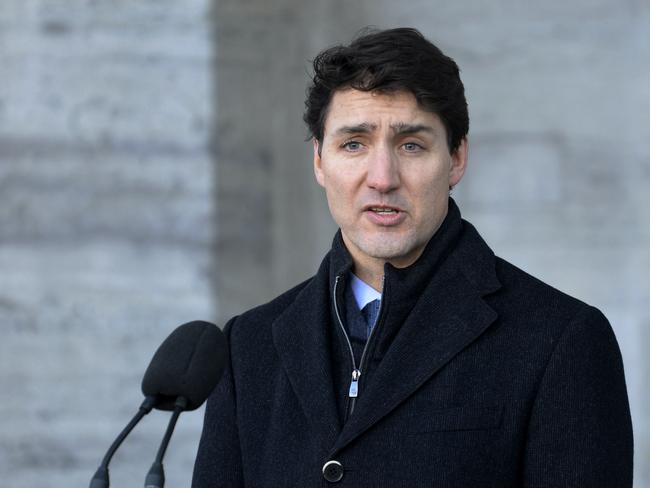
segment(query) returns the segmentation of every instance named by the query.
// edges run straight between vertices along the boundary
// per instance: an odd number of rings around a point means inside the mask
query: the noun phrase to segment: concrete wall
[[[140,403],[139,380],[156,346],[177,324],[200,317],[221,323],[236,312],[267,299],[313,273],[334,232],[323,196],[312,178],[310,149],[301,120],[308,60],[327,44],[346,42],[365,24],[417,26],[459,62],[467,89],[471,120],[471,169],[455,193],[465,217],[474,222],[497,253],[552,284],[600,307],[612,321],[624,354],[636,434],[636,487],[650,487],[650,364],[645,353],[650,345],[649,287],[650,250],[650,152],[647,141],[650,137],[650,6],[643,0],[435,2],[248,0],[128,1],[4,0],[0,5],[0,392],[0,477],[7,488],[85,486],[109,443]],[[143,479],[163,433],[166,415],[147,417],[113,461],[112,486],[128,486]],[[167,456],[168,486],[188,486],[201,422],[201,411],[182,417]]]
[[[212,202],[213,172],[208,146],[211,110],[211,39],[207,0],[169,1],[97,1],[3,0],[0,4],[0,339],[0,485],[7,488],[86,486],[107,448],[141,403],[139,381],[156,347],[176,325],[197,318],[214,320],[215,310],[211,287],[214,214]],[[142,484],[164,432],[168,414],[151,413],[115,457],[111,471],[112,487]],[[167,454],[168,486],[188,486],[203,415],[199,412],[183,415]]]
[[[334,230],[324,198],[315,188],[311,168],[310,145],[305,142],[306,130],[301,120],[307,76],[306,60],[324,45],[339,36],[347,37],[358,25],[356,18],[334,22],[335,3],[315,2],[302,3],[286,0],[272,2],[227,0],[216,3],[215,13],[217,57],[216,83],[217,109],[215,113],[217,134],[216,149],[218,237],[216,244],[219,273],[216,277],[221,321],[240,311],[271,298],[291,284],[295,284],[311,275],[330,243]]]

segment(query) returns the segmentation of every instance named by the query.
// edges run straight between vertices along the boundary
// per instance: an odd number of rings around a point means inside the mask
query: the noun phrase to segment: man
[[[325,190],[331,213],[340,230],[315,276],[272,301],[231,320],[225,329],[230,342],[231,359],[223,379],[209,400],[194,475],[193,487],[307,487],[332,485],[354,487],[630,487],[632,483],[632,433],[621,355],[606,318],[597,310],[554,289],[495,256],[470,223],[463,220],[448,191],[462,179],[468,160],[468,111],[457,65],[413,28],[371,32],[346,45],[328,49],[315,58],[313,84],[308,92],[305,119],[313,136],[315,177]]]

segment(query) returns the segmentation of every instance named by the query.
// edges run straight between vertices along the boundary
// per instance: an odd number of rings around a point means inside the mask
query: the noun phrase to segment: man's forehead
[[[325,131],[333,135],[354,133],[370,133],[386,128],[395,133],[414,132],[438,132],[442,124],[437,114],[422,110],[413,94],[407,91],[391,92],[367,92],[351,89],[335,91],[330,104],[325,121]]]

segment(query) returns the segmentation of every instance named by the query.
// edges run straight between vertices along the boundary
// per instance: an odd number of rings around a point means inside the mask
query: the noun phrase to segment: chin
[[[359,246],[362,252],[370,257],[387,261],[395,261],[404,259],[414,252],[414,243],[401,241],[379,240],[374,242],[367,242],[366,245]]]

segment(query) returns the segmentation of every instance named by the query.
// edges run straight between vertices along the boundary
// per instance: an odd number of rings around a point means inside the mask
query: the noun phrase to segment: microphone
[[[193,410],[201,406],[219,381],[227,360],[227,347],[225,337],[216,325],[201,321],[194,321],[178,326],[160,346],[154,355],[145,373],[142,383],[142,389],[145,399],[137,413],[112,444],[90,482],[90,488],[109,488],[108,466],[114,453],[138,422],[154,408],[162,410],[173,410],[174,412],[156,459],[159,460],[159,469],[164,484],[164,474],[162,470],[162,459],[178,416],[185,410]]]
[[[222,375],[227,360],[227,348],[224,334],[216,325],[202,321],[193,321],[180,326],[169,335],[156,351],[142,381],[142,391],[145,396],[153,396],[157,397],[156,409],[174,411],[177,397],[184,397],[188,403],[182,410],[194,410],[201,406],[215,387]]]
[[[158,399],[155,408],[162,410],[172,410],[173,413],[155,459],[145,479],[145,488],[163,488],[165,479],[162,461],[178,418],[181,412],[198,408],[203,404],[218,382],[225,366],[227,355],[226,341],[222,331],[212,324],[200,321],[195,321],[179,327],[163,342],[156,352],[142,382],[142,390],[145,396],[153,396]]]

